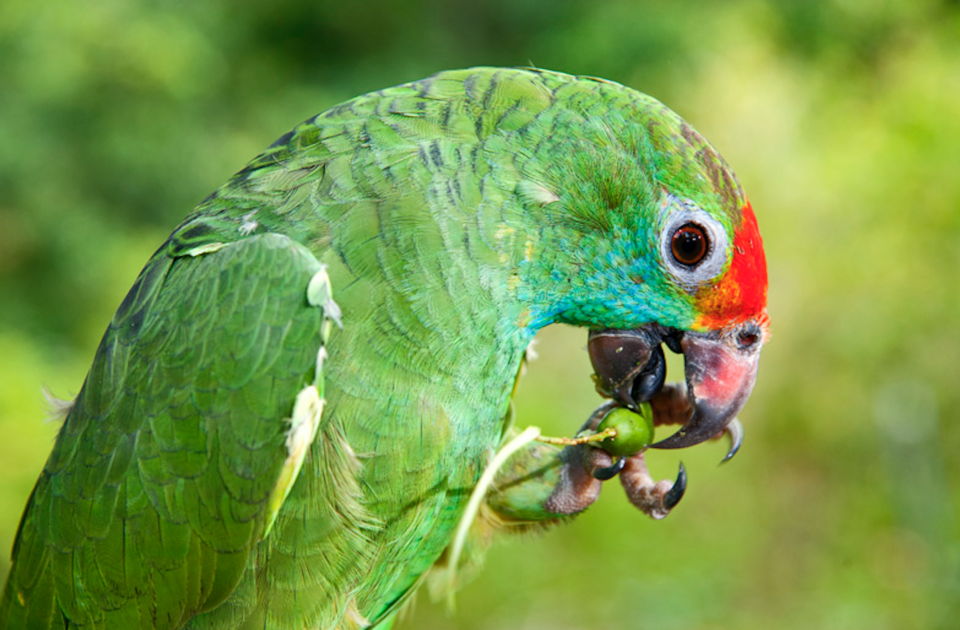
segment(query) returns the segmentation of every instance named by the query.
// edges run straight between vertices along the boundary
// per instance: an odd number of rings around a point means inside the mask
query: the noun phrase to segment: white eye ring
[[[721,223],[705,212],[689,202],[682,202],[678,204],[670,204],[672,211],[666,218],[660,237],[661,260],[668,273],[675,277],[684,288],[692,292],[719,275],[727,262],[728,242],[726,231]],[[672,240],[675,233],[689,223],[702,228],[707,241],[707,252],[696,264],[690,265],[677,261],[672,251]]]

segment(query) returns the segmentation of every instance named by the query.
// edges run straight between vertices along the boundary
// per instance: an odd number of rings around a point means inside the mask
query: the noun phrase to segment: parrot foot
[[[677,506],[684,495],[687,484],[687,473],[681,462],[675,481],[665,480],[655,481],[647,468],[644,448],[637,453],[615,456],[596,446],[599,438],[609,434],[610,428],[600,429],[601,425],[620,405],[607,401],[595,410],[581,428],[576,438],[556,438],[536,437],[538,441],[566,447],[558,458],[564,463],[560,469],[560,479],[544,506],[550,512],[561,514],[573,514],[584,510],[598,498],[603,482],[618,476],[630,502],[641,511],[657,520],[664,518]],[[682,384],[668,384],[650,400],[655,425],[678,424],[684,426],[693,410],[686,396],[686,387]],[[726,435],[730,437],[730,446],[723,462],[728,461],[739,450],[743,437],[743,426],[735,419],[713,438],[718,439]]]
[[[633,505],[653,519],[660,520],[667,516],[670,512],[680,501],[685,493],[687,477],[684,465],[680,464],[676,481],[663,480],[655,482],[648,470],[643,453],[625,458],[626,463],[620,475],[620,479],[628,498]]]
[[[603,451],[585,444],[567,446],[558,456],[563,465],[560,469],[560,479],[552,493],[544,504],[546,510],[553,513],[567,515],[581,512],[591,505],[599,496],[602,486],[602,471],[614,469],[618,466],[610,455]],[[616,475],[620,469],[616,469],[608,478]]]

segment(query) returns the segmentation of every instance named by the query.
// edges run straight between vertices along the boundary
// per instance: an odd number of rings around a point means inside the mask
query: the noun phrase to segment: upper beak
[[[762,338],[755,323],[747,323],[737,329],[723,333],[682,333],[678,345],[676,333],[654,326],[628,330],[591,331],[587,345],[597,378],[599,390],[629,408],[635,409],[639,403],[649,400],[662,388],[665,374],[664,359],[660,343],[666,339],[674,350],[679,346],[684,355],[688,402],[693,410],[691,416],[677,433],[655,444],[651,448],[672,449],[688,447],[716,436],[733,420],[746,403],[755,383]]]

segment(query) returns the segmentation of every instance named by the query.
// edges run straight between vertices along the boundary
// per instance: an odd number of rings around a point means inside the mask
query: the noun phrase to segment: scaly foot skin
[[[687,396],[687,389],[684,383],[675,382],[666,384],[650,398],[649,403],[653,412],[654,426],[675,425],[684,425],[689,419],[693,411],[691,404]]]
[[[641,511],[656,520],[666,517],[682,498],[686,487],[686,472],[681,462],[678,475],[675,481],[663,480],[655,482],[649,472],[645,462],[644,452],[639,454],[624,458],[626,462],[620,476],[620,480],[630,502]]]
[[[599,496],[603,480],[609,479],[616,475],[619,469],[608,476],[603,475],[616,466],[613,458],[603,450],[584,444],[573,446],[566,446],[558,457],[563,463],[558,484],[543,506],[549,511],[562,514],[571,514],[579,512],[590,506]],[[617,406],[611,402],[605,402],[596,409],[582,426],[580,431],[595,431],[607,412]]]
[[[544,506],[547,511],[559,514],[573,514],[582,511],[591,505],[599,496],[603,482],[594,475],[595,471],[606,469],[614,463],[612,457],[600,449],[584,444],[564,448],[559,457],[563,463],[560,472],[560,479]]]

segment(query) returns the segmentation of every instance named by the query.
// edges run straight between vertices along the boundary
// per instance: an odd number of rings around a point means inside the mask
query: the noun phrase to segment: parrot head
[[[663,345],[685,356],[687,417],[681,430],[652,448],[682,448],[705,441],[724,430],[746,403],[755,382],[760,350],[768,334],[766,261],[756,217],[735,176],[718,152],[679,116],[649,96],[621,90],[627,100],[610,109],[602,119],[577,120],[577,135],[556,138],[554,170],[541,176],[556,201],[538,235],[562,253],[541,263],[540,284],[557,287],[548,313],[552,320],[589,328],[588,348],[599,392],[631,410],[666,393]]]
[[[746,202],[738,211],[739,224],[734,223],[728,232],[721,222],[698,208],[683,207],[673,213],[660,234],[659,251],[661,264],[688,293],[692,322],[685,326],[665,325],[660,321],[652,321],[634,328],[593,330],[589,333],[588,350],[595,372],[599,391],[626,407],[636,410],[639,404],[655,399],[663,389],[666,371],[662,344],[684,355],[687,399],[693,412],[680,431],[651,447],[664,449],[681,448],[697,444],[715,436],[731,422],[747,401],[756,380],[760,350],[767,335],[768,321],[766,310],[767,279],[765,258],[757,223],[750,204]]]

